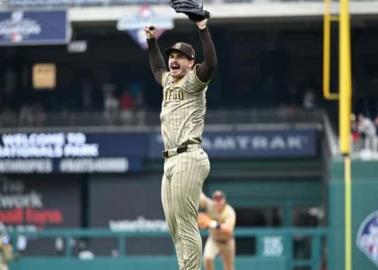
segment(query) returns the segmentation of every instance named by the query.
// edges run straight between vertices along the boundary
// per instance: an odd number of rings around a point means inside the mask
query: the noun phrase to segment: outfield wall
[[[374,248],[377,246],[377,239],[368,244],[361,248],[366,249],[364,253],[357,245],[358,237],[362,235],[357,232],[361,225],[366,218],[373,213],[378,210],[378,161],[367,161],[353,160],[352,163],[352,226],[353,230],[352,239],[353,251],[352,249],[353,258],[352,256],[353,269],[358,270],[373,270],[377,269],[378,257]],[[344,270],[344,189],[343,170],[344,166],[342,160],[335,160],[332,164],[330,173],[329,192],[329,252],[328,256],[329,260],[329,269],[336,270]],[[365,233],[366,239],[373,240],[374,236],[373,228],[377,228],[378,224],[370,226],[370,232]],[[368,257],[375,253],[375,261]]]

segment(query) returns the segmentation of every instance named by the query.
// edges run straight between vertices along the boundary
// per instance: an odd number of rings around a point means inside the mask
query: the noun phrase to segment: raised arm
[[[203,62],[197,65],[196,73],[198,78],[203,82],[208,82],[212,77],[215,72],[217,65],[217,57],[215,47],[211,37],[211,35],[207,26],[207,19],[195,23],[199,30],[199,35],[202,46],[203,55],[204,59]]]
[[[150,63],[151,70],[155,79],[160,85],[162,84],[161,79],[162,81],[162,74],[167,71],[167,68],[163,57],[155,37],[155,27],[151,26],[145,27],[145,29],[146,34],[148,46]]]

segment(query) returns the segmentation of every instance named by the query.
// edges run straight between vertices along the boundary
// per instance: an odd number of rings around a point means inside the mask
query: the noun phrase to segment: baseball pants
[[[234,270],[235,247],[235,239],[231,239],[225,242],[220,242],[216,241],[210,236],[207,240],[205,245],[204,252],[204,256],[205,260],[209,260],[213,261],[217,255],[220,255],[223,261],[224,266],[223,270]]]
[[[210,165],[208,157],[205,151],[198,147],[192,149],[188,149],[188,151],[165,159],[161,192],[163,208],[166,220],[174,243],[180,270],[200,270],[201,266],[202,248],[202,242],[197,222],[197,217],[199,205],[199,200],[203,184],[209,173]]]

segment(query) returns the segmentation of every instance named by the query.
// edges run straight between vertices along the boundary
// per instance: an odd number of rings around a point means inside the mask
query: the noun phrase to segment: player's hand
[[[144,29],[144,30],[146,34],[147,39],[151,39],[155,38],[155,34],[156,28],[153,26],[146,26]]]
[[[205,20],[197,21],[195,22],[198,28],[201,30],[205,29],[207,26],[208,19],[203,19]]]
[[[209,228],[209,224],[211,221],[210,217],[205,213],[198,213],[197,222],[200,229],[205,229]]]

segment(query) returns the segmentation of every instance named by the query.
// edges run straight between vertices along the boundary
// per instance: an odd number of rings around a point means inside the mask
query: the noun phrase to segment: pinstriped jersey
[[[165,149],[169,149],[176,148],[189,142],[192,143],[201,143],[204,126],[204,121],[206,110],[206,99],[207,83],[202,82],[196,77],[195,68],[189,71],[183,78],[176,82],[175,83],[169,72],[163,73],[162,78],[163,94],[162,107],[160,116],[161,124],[161,131]]]

